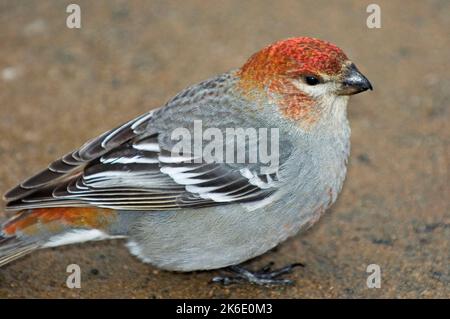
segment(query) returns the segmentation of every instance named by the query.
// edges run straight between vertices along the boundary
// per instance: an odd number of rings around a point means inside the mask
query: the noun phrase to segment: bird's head
[[[347,99],[347,96],[362,92],[372,88],[371,84],[365,76],[361,73],[340,48],[328,42],[308,37],[300,37],[279,41],[265,48],[253,55],[238,72],[240,78],[239,85],[243,92],[254,98],[268,97],[276,102],[283,116],[296,121],[302,121],[308,123],[314,122],[329,111],[336,99]]]

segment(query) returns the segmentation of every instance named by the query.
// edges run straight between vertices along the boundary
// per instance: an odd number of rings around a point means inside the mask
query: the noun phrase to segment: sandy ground
[[[248,285],[223,287],[209,284],[209,279],[222,271],[182,274],[165,272],[139,262],[128,253],[122,242],[101,242],[37,252],[0,270],[0,297],[71,297],[166,298],[170,297],[351,298],[387,298],[450,298],[449,242],[450,234],[449,194],[450,134],[450,71],[448,53],[450,49],[450,1],[376,1],[382,8],[382,29],[366,28],[366,5],[372,1],[236,1],[172,1],[76,1],[82,8],[82,28],[78,30],[65,28],[67,1],[0,1],[0,189],[2,193],[55,158],[75,148],[88,139],[163,103],[183,87],[242,64],[250,54],[273,41],[291,36],[308,35],[330,40],[343,48],[373,83],[375,91],[353,97],[348,108],[352,129],[352,151],[346,183],[338,201],[316,227],[304,234],[295,237],[249,265],[254,268],[272,260],[278,265],[300,261],[307,266],[291,275],[297,281],[294,287],[261,288]],[[65,285],[67,264],[78,263],[82,270],[82,288],[70,290]],[[373,263],[381,265],[382,283],[380,289],[368,289],[366,267]]]

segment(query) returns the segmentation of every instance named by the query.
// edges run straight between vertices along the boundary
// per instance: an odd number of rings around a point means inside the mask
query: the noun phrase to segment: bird
[[[343,186],[350,149],[350,127],[347,115],[347,104],[351,95],[373,89],[370,82],[340,48],[330,42],[310,37],[294,37],[272,43],[251,56],[241,67],[218,75],[184,89],[165,104],[104,133],[49,164],[47,168],[22,182],[4,195],[7,218],[0,226],[0,266],[39,249],[89,241],[123,238],[131,253],[144,262],[167,271],[188,272],[200,270],[226,269],[231,275],[216,276],[212,280],[223,284],[249,282],[258,285],[292,284],[292,280],[282,277],[303,264],[298,263],[274,270],[271,264],[257,271],[246,269],[242,264],[269,251],[287,239],[310,228],[336,200]],[[267,156],[262,156],[263,145],[271,150],[269,166]],[[228,154],[220,156],[225,148]]]

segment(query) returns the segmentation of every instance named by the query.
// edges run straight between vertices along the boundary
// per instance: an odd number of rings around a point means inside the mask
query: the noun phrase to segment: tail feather
[[[37,249],[58,246],[87,241],[117,238],[123,237],[122,229],[118,226],[121,223],[117,223],[119,214],[114,211],[105,209],[95,208],[60,207],[58,208],[49,208],[31,209],[18,212],[0,226],[0,267],[32,252]]]
[[[41,245],[35,241],[18,239],[17,237],[0,237],[0,267],[1,267],[13,261],[26,255],[39,248]]]

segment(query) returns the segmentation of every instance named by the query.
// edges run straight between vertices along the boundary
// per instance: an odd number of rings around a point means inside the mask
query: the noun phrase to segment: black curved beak
[[[351,63],[344,72],[343,80],[342,81],[342,85],[338,93],[340,95],[351,95],[366,91],[367,90],[373,90],[372,86],[368,79],[361,73],[353,63]]]

